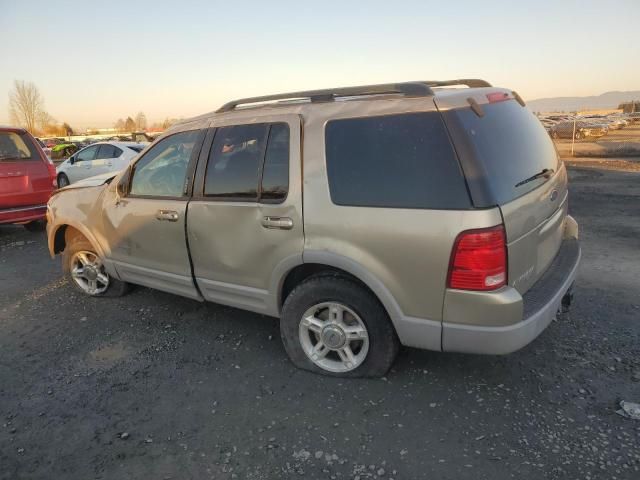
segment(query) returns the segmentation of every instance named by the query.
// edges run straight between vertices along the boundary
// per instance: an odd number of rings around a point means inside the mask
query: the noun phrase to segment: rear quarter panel
[[[397,303],[403,315],[437,321],[442,319],[443,301],[452,246],[458,234],[463,230],[493,226],[502,223],[498,208],[464,211],[340,206],[332,203],[327,179],[324,136],[326,122],[331,119],[416,111],[434,111],[433,99],[425,101],[395,100],[387,102],[345,102],[316,107],[313,117],[305,119],[304,146],[304,212],[305,242],[304,259],[335,256],[349,258],[375,279],[383,284]]]

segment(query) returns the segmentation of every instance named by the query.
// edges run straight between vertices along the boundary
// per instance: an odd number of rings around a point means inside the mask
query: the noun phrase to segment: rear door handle
[[[261,224],[264,228],[271,229],[278,229],[289,230],[293,228],[293,220],[288,217],[266,216],[262,218]]]
[[[169,210],[159,210],[156,214],[156,219],[160,221],[167,221],[174,222],[178,221],[179,217],[179,216],[178,212]]]

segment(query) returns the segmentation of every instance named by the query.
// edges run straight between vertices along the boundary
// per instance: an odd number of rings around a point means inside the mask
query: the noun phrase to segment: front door
[[[304,242],[302,217],[300,145],[301,121],[297,115],[280,115],[253,119],[251,123],[217,126],[209,148],[203,148],[200,157],[193,198],[189,205],[188,233],[196,280],[204,299],[277,316],[277,287],[274,283],[278,271],[289,265],[301,263]]]
[[[163,139],[136,161],[132,167],[127,196],[120,198],[114,191],[104,207],[104,230],[109,249],[108,255],[122,280],[193,298],[200,298],[193,282],[185,233],[189,189],[192,167],[204,136],[204,131],[192,130],[174,134]]]

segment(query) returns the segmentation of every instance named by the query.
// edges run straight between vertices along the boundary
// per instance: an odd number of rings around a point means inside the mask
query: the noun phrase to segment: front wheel
[[[85,238],[78,234],[69,241],[63,253],[63,264],[70,277],[71,282],[78,290],[87,295],[97,297],[116,297],[124,295],[128,290],[128,284],[111,277],[105,270],[102,260],[92,245]]]
[[[334,275],[311,277],[296,287],[286,299],[283,308],[280,326],[283,343],[291,360],[297,367],[326,375],[346,377],[378,377],[384,375],[390,368],[398,352],[399,342],[396,333],[384,308],[373,294],[353,280]]]

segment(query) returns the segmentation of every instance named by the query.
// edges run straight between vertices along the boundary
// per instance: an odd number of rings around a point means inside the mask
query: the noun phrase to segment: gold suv
[[[295,365],[319,373],[344,376],[380,376],[390,368],[400,344],[429,350],[499,354],[512,352],[533,340],[569,302],[580,255],[577,224],[568,214],[567,173],[543,127],[516,92],[478,80],[412,82],[298,92],[232,101],[214,112],[177,124],[143,152],[122,172],[89,179],[58,191],[48,204],[48,236],[51,255],[62,253],[72,283],[88,295],[98,297],[122,295],[132,283],[203,301],[212,301],[280,318],[282,342]]]

